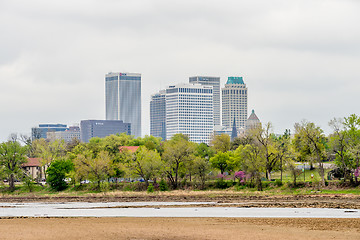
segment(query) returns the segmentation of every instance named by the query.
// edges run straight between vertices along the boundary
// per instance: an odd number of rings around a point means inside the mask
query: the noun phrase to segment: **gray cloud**
[[[50,122],[61,122],[70,124],[91,118],[104,118],[104,74],[110,71],[140,72],[143,76],[143,124],[144,134],[149,133],[149,96],[169,84],[187,81],[189,76],[202,74],[220,76],[224,84],[228,75],[242,75],[249,88],[249,110],[254,108],[261,120],[273,122],[276,131],[280,132],[305,118],[318,124],[328,130],[327,123],[332,117],[343,117],[353,113],[360,114],[357,106],[360,71],[358,67],[360,55],[360,30],[358,26],[360,5],[359,1],[343,0],[305,0],[287,1],[283,0],[195,1],[136,0],[132,1],[46,1],[42,0],[26,1],[15,1],[5,0],[0,2],[0,44],[2,48],[0,56],[0,106],[2,113],[1,140],[5,140],[11,132],[29,133],[31,127],[39,123]]]

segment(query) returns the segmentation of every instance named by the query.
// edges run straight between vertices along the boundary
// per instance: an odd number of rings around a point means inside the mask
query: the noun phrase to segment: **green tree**
[[[102,181],[106,179],[113,174],[114,170],[113,162],[108,152],[104,151],[100,151],[96,157],[90,154],[79,154],[74,160],[74,164],[76,172],[83,178],[86,177],[97,184],[97,189],[100,190],[100,185]]]
[[[112,158],[118,158],[119,156],[120,150],[119,152],[119,147],[123,146],[127,146],[131,145],[132,137],[132,136],[127,135],[124,133],[123,133],[119,135],[111,135],[99,140],[100,142],[99,148],[100,147],[99,151],[103,150],[108,152]]]
[[[205,143],[201,143],[197,145],[195,151],[195,156],[196,156],[207,159],[208,160],[212,157],[214,156],[215,152],[213,149],[206,144]]]
[[[230,148],[231,150],[235,150],[241,145],[245,146],[245,145],[253,143],[254,140],[252,135],[248,133],[250,132],[249,131],[245,134],[243,134],[235,138],[231,143]]]
[[[251,175],[255,180],[258,190],[261,191],[262,189],[262,181],[261,179],[263,175],[266,170],[266,161],[264,157],[263,148],[262,149],[259,145],[253,144],[248,144],[244,146],[240,145],[236,152],[239,153],[240,162],[241,168]]]
[[[179,173],[180,168],[188,161],[193,158],[193,155],[195,151],[195,144],[188,141],[188,137],[182,134],[175,134],[172,139],[164,143],[164,152],[162,158],[165,164],[165,172],[175,190],[178,187]]]
[[[278,163],[278,159],[275,152],[275,145],[273,139],[273,134],[271,133],[272,125],[270,122],[263,126],[259,125],[250,130],[248,133],[252,135],[253,139],[259,143],[259,147],[263,148],[263,151],[261,151],[264,155],[265,160],[266,164],[266,178],[270,180],[271,180],[271,172],[277,167]]]
[[[301,155],[305,157],[308,161],[317,163],[322,185],[325,186],[324,171],[324,167],[323,163],[326,158],[326,139],[322,129],[311,122],[303,121],[303,122],[295,124],[295,143],[297,151],[299,151]]]
[[[25,146],[21,146],[21,144],[17,141],[6,141],[8,142],[1,143],[0,146],[0,166],[3,166],[3,173],[8,179],[9,184],[9,188],[10,192],[15,190],[15,186],[14,182],[17,177],[20,178],[23,174],[23,169],[22,171],[21,165],[26,162],[26,154],[28,150],[29,149]]]
[[[70,160],[64,160],[60,159],[58,160],[54,160],[46,171],[48,175],[47,181],[50,185],[53,190],[59,191],[63,190],[67,188],[67,184],[65,180],[69,173],[73,170],[74,166],[73,162]]]
[[[161,138],[159,137],[149,136],[147,135],[143,138],[139,137],[130,141],[129,144],[129,146],[145,146],[147,149],[152,150],[156,150],[160,153],[162,152],[161,143]]]
[[[289,161],[286,166],[290,171],[291,175],[293,179],[293,183],[294,187],[297,185],[297,179],[300,174],[301,174],[301,170],[297,168],[295,162],[293,161]],[[304,170],[305,172],[305,169]]]
[[[66,153],[66,145],[64,141],[63,140],[47,141],[44,139],[38,139],[33,141],[32,145],[34,149],[36,157],[40,158],[40,162],[42,166],[40,175],[44,174],[45,179],[46,177],[46,169],[48,168],[52,161],[65,157]]]
[[[195,176],[200,180],[201,184],[201,189],[203,189],[205,188],[205,184],[208,177],[208,175],[210,171],[210,167],[209,160],[205,159],[207,158],[196,157],[194,160],[193,164],[194,172]]]
[[[344,175],[344,180],[348,180],[352,181],[353,180],[350,174],[350,170],[352,170],[354,166],[353,167],[353,162],[348,151],[350,145],[349,144],[350,138],[349,140],[348,132],[344,123],[342,119],[338,119],[334,118],[329,123],[330,127],[333,129],[333,133],[329,137],[329,143],[330,149],[335,155],[335,161],[336,165],[340,168]]]
[[[275,155],[277,159],[277,161],[279,165],[281,174],[280,175],[280,180],[282,183],[283,175],[283,171],[288,162],[290,164],[295,157],[294,151],[291,144],[290,134],[290,130],[286,129],[283,135],[277,137],[273,135],[275,151]]]
[[[129,166],[131,170],[133,175],[140,177],[144,179],[147,185],[149,184],[149,180],[153,180],[161,174],[162,170],[162,163],[160,155],[156,150],[150,150],[145,147],[146,146],[141,146],[137,151],[135,155],[135,158],[130,162]]]
[[[356,169],[360,167],[360,117],[354,114],[353,114],[348,117],[344,119],[344,125],[345,125],[347,129],[348,141],[349,146],[348,147],[348,152],[352,161],[353,169]],[[355,180],[357,183],[357,178],[355,175]]]
[[[220,134],[222,135],[217,135],[213,136],[213,139],[212,139],[210,144],[215,151],[218,152],[226,152],[230,150],[230,136],[226,134]]]
[[[220,151],[211,158],[210,159],[210,163],[212,167],[220,170],[221,174],[223,174],[226,170],[230,170],[228,162],[229,164],[230,157],[228,152],[220,152]]]

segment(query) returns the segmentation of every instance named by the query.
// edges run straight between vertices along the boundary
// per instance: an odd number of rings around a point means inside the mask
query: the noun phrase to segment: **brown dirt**
[[[322,219],[256,218],[24,218],[13,218],[11,219],[0,219],[0,239],[5,240],[9,239],[13,240],[24,239],[34,240],[35,239],[67,239],[130,239],[222,239],[360,239],[360,219]]]
[[[275,196],[271,195],[245,195],[238,192],[212,191],[202,191],[198,192],[190,191],[173,191],[171,192],[165,192],[149,194],[142,192],[113,192],[94,194],[88,194],[80,196],[70,196],[65,194],[47,195],[24,195],[20,196],[12,195],[4,195],[0,196],[0,202],[145,202],[149,201],[158,202],[192,202],[196,201],[207,202],[217,202],[214,206],[227,207],[225,206],[242,207],[280,207],[303,208],[343,208],[360,209],[360,195],[344,194],[325,194],[303,195],[279,195]]]

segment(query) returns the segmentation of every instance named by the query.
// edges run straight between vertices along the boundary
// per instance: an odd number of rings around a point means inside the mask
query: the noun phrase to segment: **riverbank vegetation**
[[[125,134],[113,135],[103,138],[92,138],[89,143],[82,143],[76,140],[69,143],[57,140],[49,141],[43,139],[33,140],[13,135],[9,141],[0,144],[0,191],[7,194],[20,194],[26,192],[35,192],[39,194],[51,194],[59,191],[69,194],[116,191],[145,191],[152,192],[182,189],[187,190],[205,190],[228,189],[246,194],[261,191],[271,194],[309,193],[320,191],[348,191],[356,193],[359,185],[358,178],[360,174],[360,118],[355,114],[343,119],[332,119],[329,124],[334,131],[326,137],[321,128],[314,123],[306,121],[296,123],[294,134],[287,130],[281,135],[273,134],[271,123],[255,125],[231,141],[229,135],[214,136],[209,146],[203,143],[197,144],[189,141],[187,136],[178,133],[166,141],[148,135],[143,138],[134,138]],[[40,162],[38,177],[33,179],[31,174],[22,167],[28,158],[39,158]]]

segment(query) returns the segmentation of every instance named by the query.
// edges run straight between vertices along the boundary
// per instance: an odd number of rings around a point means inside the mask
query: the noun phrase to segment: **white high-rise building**
[[[121,120],[127,123],[131,123],[131,134],[137,137],[141,137],[141,74],[135,73],[119,73],[121,72],[113,73],[111,72],[105,75],[105,81],[106,115],[106,120]]]
[[[220,77],[199,76],[194,76],[189,78],[189,83],[195,84],[197,83],[203,85],[213,86],[213,98],[214,116],[214,125],[221,125],[220,118],[221,114],[220,101]]]
[[[179,84],[174,86],[169,86],[166,90],[166,135],[167,139],[171,139],[174,134],[181,133],[188,136],[190,141],[198,143],[209,143],[213,129],[213,90],[212,86],[206,86],[198,84]]]
[[[242,77],[228,77],[228,81],[225,85],[225,88],[222,88],[222,126],[226,127],[231,128],[235,119],[236,126],[239,130],[244,129],[247,119],[247,113],[248,103],[247,99],[248,94],[248,90],[244,82]]]
[[[179,85],[170,86],[158,94],[153,95],[150,113],[151,113],[150,119],[152,119],[150,129],[158,129],[160,134],[165,122],[166,135],[166,139],[171,139],[175,134],[180,133],[188,136],[190,141],[198,143],[209,143],[214,127],[213,120],[213,90],[212,86],[206,86],[198,84],[177,84]],[[163,106],[161,98],[165,100],[165,104]],[[155,110],[156,107],[161,114],[161,116]]]

